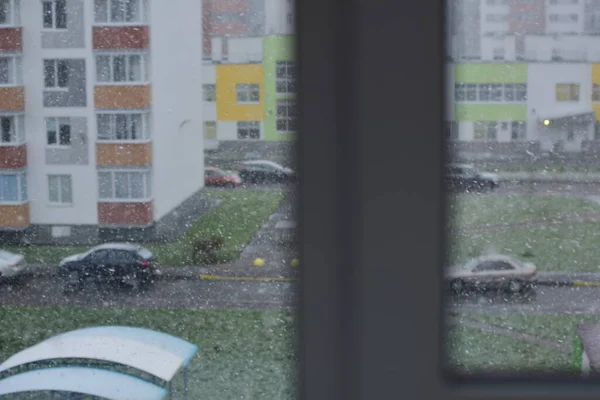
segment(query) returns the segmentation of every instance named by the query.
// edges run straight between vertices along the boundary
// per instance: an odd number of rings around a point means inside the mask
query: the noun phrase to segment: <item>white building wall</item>
[[[579,33],[583,32],[584,24],[584,1],[578,1],[576,5],[568,1],[559,1],[560,4],[553,4],[549,1],[547,1],[546,8],[546,32],[550,34]],[[559,20],[552,20],[552,15],[558,16]],[[576,21],[570,19],[571,16],[576,16]]]
[[[509,5],[505,4],[501,1],[496,1],[491,4],[484,0],[482,0],[480,6],[481,34],[492,33],[496,34],[501,33],[507,33],[509,30],[509,23],[507,18],[510,11]],[[483,51],[483,44],[482,49]]]
[[[25,102],[25,124],[28,149],[28,188],[30,203],[30,219],[33,224],[98,224],[97,207],[97,181],[95,153],[95,122],[93,108],[93,94],[94,72],[91,31],[91,26],[93,19],[93,7],[85,7],[86,48],[55,49],[41,48],[42,25],[40,19],[42,12],[42,3],[38,1],[21,1],[21,15],[23,40],[22,60],[23,64],[23,77],[26,91]],[[77,58],[86,60],[87,107],[65,107],[43,108],[43,58]],[[88,130],[88,165],[46,165],[45,152],[46,148],[45,117],[87,117]],[[48,199],[48,174],[63,174],[72,176],[73,204],[69,206],[60,206],[50,205]]]
[[[249,37],[247,38],[227,38],[228,54],[228,62],[236,64],[242,64],[262,62],[263,60],[263,37]]]
[[[502,60],[509,61],[514,61],[516,56],[516,43],[515,36],[511,35],[503,35],[505,36],[491,37],[482,37],[481,40],[482,45],[481,49],[482,53],[482,60],[489,61],[498,61]],[[501,54],[502,58],[495,58]]]
[[[202,2],[195,0],[179,0],[172,2],[161,0],[152,0],[150,10],[150,35],[152,67],[152,132],[154,157],[153,164],[153,178],[154,218],[158,220],[204,186],[203,178],[204,174],[202,95],[203,69],[202,51],[198,43],[202,43]],[[174,30],[172,21],[182,21]]]
[[[528,123],[528,138],[540,141],[544,149],[549,149],[555,140],[564,139],[564,133],[550,129],[544,129],[543,134],[538,124],[538,119],[555,117],[592,111],[591,96],[591,64],[585,63],[530,63],[528,70],[528,108],[531,114]],[[556,87],[557,83],[568,83],[579,84],[580,90],[579,100],[566,102],[556,100]],[[585,137],[577,136],[573,142],[565,142],[565,150],[577,150]],[[589,127],[588,136],[592,134],[593,125]]]
[[[218,140],[238,140],[237,129],[237,121],[217,121],[217,128]],[[262,120],[260,123],[260,139],[264,139],[264,123]],[[250,141],[258,139],[247,139]]]
[[[265,0],[265,34],[291,34],[295,33],[295,28],[294,24],[295,20],[295,12],[293,0]]]

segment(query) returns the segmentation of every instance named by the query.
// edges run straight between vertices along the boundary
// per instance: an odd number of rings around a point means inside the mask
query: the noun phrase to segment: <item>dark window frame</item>
[[[495,399],[513,398],[518,399],[598,398],[595,385],[581,385],[560,376],[514,375],[501,380],[479,379],[471,381],[442,373],[444,324],[442,310],[441,279],[445,225],[444,218],[442,173],[445,154],[442,135],[444,110],[444,2],[354,1],[327,1],[297,2],[299,81],[300,130],[310,133],[298,136],[300,195],[299,235],[302,239],[302,280],[299,323],[301,328],[300,398],[338,400],[393,398]],[[417,48],[408,63],[404,52],[389,51],[389,41],[381,38],[393,38],[395,48]],[[402,131],[415,134],[392,135],[390,131],[401,119]],[[380,170],[394,170],[394,180],[380,174]],[[398,291],[398,283],[407,281],[428,283],[405,285]],[[397,97],[400,92],[420,93],[416,96]],[[400,256],[403,264],[412,268],[397,268]]]

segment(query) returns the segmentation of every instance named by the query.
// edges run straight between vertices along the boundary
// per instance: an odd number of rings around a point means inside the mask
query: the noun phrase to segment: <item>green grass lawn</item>
[[[447,355],[450,366],[455,372],[463,373],[506,372],[563,372],[572,370],[573,366],[572,359],[569,355],[534,344],[491,333],[484,333],[477,329],[463,326],[451,327],[447,339]]]
[[[600,224],[592,222],[581,223],[577,222],[548,227],[530,228],[526,227],[514,228],[496,232],[488,232],[452,238],[449,244],[449,258],[452,263],[466,260],[484,254],[493,252],[513,255],[525,260],[535,263],[540,271],[596,272],[600,272]]]
[[[494,252],[510,254],[535,263],[541,271],[600,272],[600,224],[593,222],[567,222],[559,225],[507,227],[502,230],[456,233],[449,240],[449,257],[451,263],[460,262],[484,254]],[[490,225],[549,220],[574,215],[600,213],[600,205],[589,200],[543,195],[523,195],[508,194],[504,195],[460,195],[450,202],[450,216],[454,228],[475,228]]]
[[[532,220],[536,221],[573,215],[591,213],[600,213],[600,205],[590,200],[546,195],[502,194],[498,195],[460,194],[451,198],[448,211],[454,225],[458,228],[463,228],[490,225],[515,223]]]
[[[252,190],[238,189],[234,190],[206,189],[207,194],[211,197],[222,201],[216,207],[196,221],[182,237],[172,243],[148,246],[154,253],[159,263],[166,266],[183,266],[191,264],[192,248],[193,244],[197,239],[208,238],[214,235],[223,237],[225,241],[223,246],[219,253],[220,262],[225,263],[235,260],[248,242],[264,222],[277,208],[284,195],[281,190]],[[63,257],[76,253],[87,251],[89,247],[33,246],[28,248],[12,248],[8,249],[25,255],[28,263],[35,264],[57,264]]]
[[[126,325],[153,329],[180,337],[199,346],[199,352],[189,366],[190,399],[295,399],[296,376],[295,357],[295,326],[293,313],[280,311],[178,310],[140,310],[122,309],[1,307],[0,320],[9,321],[0,332],[0,360],[4,360],[13,354],[48,337],[74,329],[99,325]]]
[[[491,368],[507,371],[533,369],[543,372],[565,372],[575,368],[572,357],[559,351],[553,351],[544,347],[494,334],[484,333],[476,329],[461,325],[451,328],[447,349],[448,354],[454,366],[470,372],[483,370]],[[496,314],[462,313],[461,319],[467,321],[475,321],[505,328],[535,336],[542,339],[558,342],[571,346],[577,334],[577,325],[581,323],[600,322],[600,315],[577,315],[559,314],[555,315],[509,314]]]

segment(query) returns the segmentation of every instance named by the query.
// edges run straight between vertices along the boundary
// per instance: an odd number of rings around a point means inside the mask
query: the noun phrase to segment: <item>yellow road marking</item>
[[[295,278],[273,277],[232,277],[212,275],[201,274],[200,277],[204,280],[226,280],[249,281],[272,281],[287,282],[291,282],[296,280]]]
[[[574,286],[600,286],[600,282],[596,282],[580,281],[573,281],[572,284]]]

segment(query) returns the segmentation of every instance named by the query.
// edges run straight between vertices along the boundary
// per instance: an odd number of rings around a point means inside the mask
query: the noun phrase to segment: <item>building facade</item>
[[[49,0],[35,1],[2,0],[0,6],[0,76],[0,161],[0,233],[6,237],[25,238],[32,243],[79,242],[91,243],[114,237],[118,233],[142,239],[158,235],[175,210],[195,195],[203,185],[202,116],[201,118],[202,51],[186,38],[201,36],[201,4],[192,0],[181,0],[175,3],[152,0]],[[177,29],[173,29],[172,20],[179,20]]]
[[[582,150],[582,144],[587,141],[600,140],[600,58],[595,62],[546,62],[449,64],[448,69],[448,103],[453,105],[446,108],[449,122],[448,139],[456,141],[472,141],[501,143],[518,142],[538,142],[543,151],[559,150],[576,152]]]
[[[295,44],[294,37],[290,35],[269,35],[257,37],[239,37],[213,38],[213,41],[226,41],[230,52],[226,60],[222,58],[216,47],[213,47],[213,59],[204,66],[204,116],[205,148],[215,148],[219,141],[236,140],[248,141],[265,140],[270,141],[293,140],[297,131],[296,90]]]

